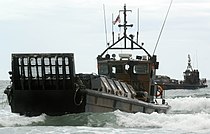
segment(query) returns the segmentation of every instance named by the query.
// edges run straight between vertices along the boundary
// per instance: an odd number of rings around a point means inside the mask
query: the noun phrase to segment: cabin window
[[[183,74],[186,76],[190,76],[192,74],[189,72],[187,72]]]
[[[127,72],[130,68],[130,67],[127,63],[125,66],[125,70],[127,70]]]
[[[105,75],[108,74],[108,65],[106,64],[100,64],[99,67],[99,74]]]
[[[119,73],[123,73],[123,69],[122,65],[116,65],[112,66],[112,73],[114,74]]]
[[[134,65],[133,70],[134,74],[147,74],[148,72],[148,65],[146,64],[143,64],[139,65]]]

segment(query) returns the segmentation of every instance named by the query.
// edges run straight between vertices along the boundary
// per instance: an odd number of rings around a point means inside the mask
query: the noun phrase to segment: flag
[[[117,22],[120,23],[121,22],[120,17],[120,15],[118,15],[116,19],[114,20],[116,21],[113,21],[114,26]]]

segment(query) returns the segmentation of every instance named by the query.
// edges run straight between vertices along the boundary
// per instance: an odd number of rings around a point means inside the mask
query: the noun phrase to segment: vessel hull
[[[70,91],[45,91],[41,90],[31,91],[14,91],[13,96],[11,103],[10,102],[12,113],[18,113],[22,115],[31,116],[37,116],[43,113],[54,116],[75,113],[92,112],[96,113],[111,112],[116,110],[120,110],[125,112],[136,113],[136,112],[149,113],[155,112],[162,113],[166,113],[170,109],[170,105],[165,105],[149,103],[136,99],[128,98],[111,94],[104,93],[88,89],[85,89],[82,94],[74,93]]]

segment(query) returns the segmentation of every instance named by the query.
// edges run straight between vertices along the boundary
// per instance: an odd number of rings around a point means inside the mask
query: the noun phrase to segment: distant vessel
[[[188,57],[188,62],[187,69],[183,72],[184,78],[185,79],[181,81],[174,79],[169,78],[171,77],[165,76],[157,75],[155,80],[157,84],[161,86],[164,90],[173,89],[196,89],[203,88],[207,87],[206,79],[200,79],[199,75],[199,71],[197,69],[193,69],[191,63],[191,59],[189,54]]]
[[[12,113],[20,113],[21,115],[32,116],[39,115],[43,113],[50,115],[60,115],[73,113],[92,112],[110,112],[118,109],[127,112],[134,112],[153,113],[151,112],[166,113],[171,107],[165,102],[163,90],[160,90],[154,82],[155,74],[159,64],[156,60],[156,55],[151,56],[143,47],[133,40],[134,35],[127,36],[126,29],[134,25],[127,25],[126,14],[127,10],[125,5],[124,9],[119,11],[123,13],[124,19],[124,23],[119,25],[119,27],[123,27],[124,31],[124,35],[111,45],[102,53],[97,57],[98,65],[98,75],[94,74],[75,74],[74,59],[74,53],[43,53],[21,54],[12,54],[12,58],[11,85],[9,85],[5,91],[8,97],[9,103]],[[145,52],[146,56],[139,55],[134,59],[130,53],[120,53],[118,58],[114,52],[111,57],[107,52],[109,50],[140,50]],[[114,46],[118,43],[124,40],[124,46],[119,45],[119,47]],[[131,44],[130,45],[126,44],[128,40]],[[89,63],[87,59],[84,64]]]

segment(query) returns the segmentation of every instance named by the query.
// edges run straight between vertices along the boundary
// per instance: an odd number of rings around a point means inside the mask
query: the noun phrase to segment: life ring
[[[156,97],[162,96],[163,90],[163,88],[159,85],[157,85]]]

